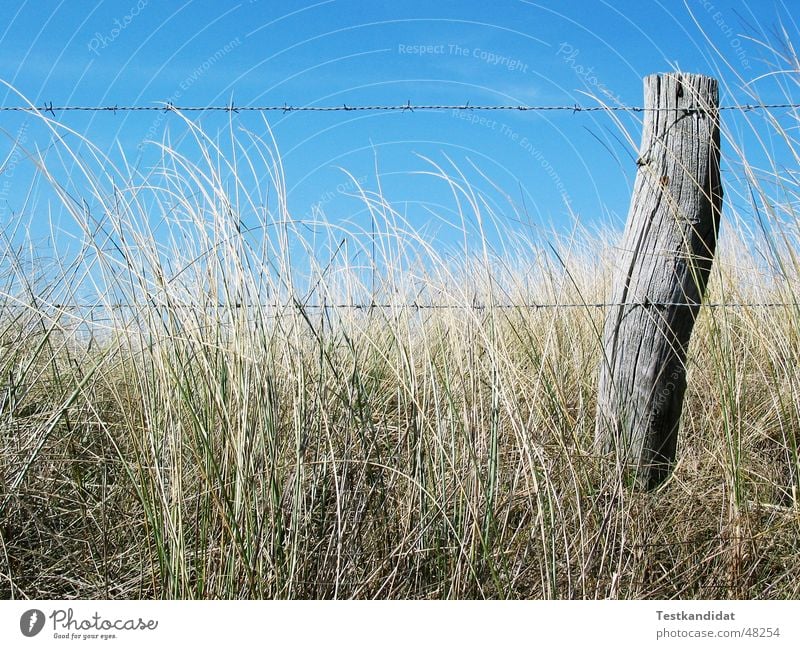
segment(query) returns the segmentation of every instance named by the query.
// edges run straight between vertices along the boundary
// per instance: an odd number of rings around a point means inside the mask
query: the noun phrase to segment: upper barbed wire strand
[[[316,106],[310,105],[294,106],[290,105],[244,106],[229,105],[223,106],[176,106],[169,102],[162,105],[144,106],[55,106],[50,103],[39,106],[0,106],[0,112],[35,112],[48,113],[77,111],[86,112],[119,112],[160,111],[191,112],[210,111],[236,113],[243,112],[321,112],[382,111],[408,112],[453,110],[466,111],[519,111],[526,112],[549,111],[588,112],[639,112],[685,110],[701,110],[703,107],[659,108],[647,108],[640,106],[587,106],[577,105],[472,105],[468,103],[460,105],[414,105],[409,102],[401,105],[351,105]],[[740,104],[720,106],[716,110],[725,111],[739,111],[793,109],[800,108],[800,104],[790,103]]]

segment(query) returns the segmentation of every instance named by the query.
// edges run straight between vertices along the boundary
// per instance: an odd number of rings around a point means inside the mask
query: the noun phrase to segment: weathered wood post
[[[648,490],[659,485],[668,475],[675,458],[679,423],[686,384],[686,351],[712,265],[722,207],[718,89],[716,80],[702,75],[669,73],[644,78],[645,108],[638,169],[623,242],[615,263],[611,302],[604,328],[604,353],[600,369],[595,442],[604,453],[615,453],[619,468],[634,477],[637,486]]]

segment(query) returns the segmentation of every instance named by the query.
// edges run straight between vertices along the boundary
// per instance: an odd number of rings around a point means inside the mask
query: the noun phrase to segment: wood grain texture
[[[605,452],[614,452],[621,469],[631,472],[640,488],[654,488],[666,478],[675,459],[679,423],[686,385],[685,370],[686,352],[713,261],[722,205],[719,164],[720,146],[717,80],[701,75],[670,73],[649,76],[644,79],[645,103],[645,113],[637,175],[624,236],[614,270],[611,302],[604,328],[604,353],[600,368],[595,442]]]

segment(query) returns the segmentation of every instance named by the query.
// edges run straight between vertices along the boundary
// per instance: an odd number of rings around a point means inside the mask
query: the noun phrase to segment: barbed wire
[[[0,306],[0,314],[5,309],[34,309],[49,308],[59,310],[75,309],[80,310],[89,310],[156,309],[160,308],[181,309],[246,309],[353,310],[470,310],[533,310],[586,308],[591,309],[622,307],[653,307],[658,308],[685,307],[719,309],[730,308],[734,309],[755,308],[800,308],[800,302],[721,302],[699,303],[675,302],[656,302],[652,301],[617,303],[609,302],[567,303],[473,304],[399,303],[315,303],[307,304],[290,302],[284,303],[275,302],[259,303],[217,303],[205,304],[150,302],[132,303],[47,303],[43,301],[38,303],[28,304],[7,304]]]
[[[394,112],[451,111],[515,111],[528,112],[565,111],[574,113],[583,112],[631,112],[636,113],[680,110],[689,112],[701,110],[701,107],[687,108],[675,108],[632,106],[585,106],[577,104],[569,105],[471,105],[469,101],[464,104],[428,104],[414,105],[409,100],[406,104],[392,105],[349,105],[345,104],[320,106],[310,105],[284,105],[239,106],[232,103],[228,105],[194,106],[176,106],[170,101],[157,105],[70,106],[72,105],[55,106],[50,102],[37,106],[0,106],[0,112],[27,112],[50,113],[55,117],[56,112],[191,112],[226,112],[230,113],[251,112],[337,112],[341,111]],[[800,104],[794,103],[725,104],[716,108],[721,111],[743,111],[789,109],[800,108]]]

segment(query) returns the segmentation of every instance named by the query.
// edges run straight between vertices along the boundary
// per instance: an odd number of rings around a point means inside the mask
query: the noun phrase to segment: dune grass
[[[61,158],[71,171],[69,184],[43,161],[39,171],[80,227],[79,251],[69,258],[46,259],[7,235],[0,250],[0,597],[19,598],[793,598],[800,596],[800,455],[800,313],[792,199],[755,235],[735,215],[725,227],[707,301],[718,305],[702,309],[688,359],[688,388],[675,473],[657,492],[640,493],[622,484],[592,444],[602,321],[616,234],[594,238],[582,233],[540,244],[511,233],[487,236],[500,218],[458,170],[431,164],[432,173],[452,189],[461,245],[445,253],[394,209],[385,196],[354,184],[372,225],[362,228],[317,220],[312,229],[292,217],[275,143],[244,131],[233,134],[227,151],[187,120],[193,156],[164,143],[159,166],[145,175],[116,166],[81,136],[42,115],[39,119],[62,138]],[[777,209],[770,190],[740,156],[754,209]],[[787,196],[798,187],[785,175],[780,179]]]

